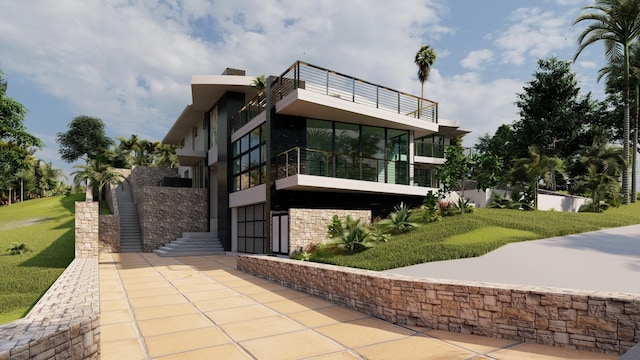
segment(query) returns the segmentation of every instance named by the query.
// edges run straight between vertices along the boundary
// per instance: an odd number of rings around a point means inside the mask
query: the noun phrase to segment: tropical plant
[[[77,187],[83,182],[87,182],[87,187],[92,186],[97,189],[99,205],[103,197],[102,193],[105,185],[115,183],[123,182],[126,178],[121,173],[117,171],[112,167],[102,162],[98,159],[90,159],[87,165],[77,165],[73,167],[78,169],[70,174],[74,176],[74,182]]]
[[[394,207],[394,212],[391,213],[388,218],[382,220],[377,223],[377,227],[384,233],[394,234],[398,234],[406,232],[414,228],[419,226],[418,224],[410,221],[412,210],[403,202],[402,202]]]
[[[428,45],[422,45],[418,51],[415,56],[414,62],[417,66],[418,70],[417,74],[420,82],[421,82],[421,98],[424,98],[424,85],[427,81],[430,73],[431,67],[435,62],[437,58],[436,52]]]
[[[258,93],[260,93],[264,90],[266,89],[267,81],[265,75],[259,75],[251,81],[251,86],[255,87],[258,91]]]
[[[577,165],[583,167],[583,171],[579,174],[575,176],[575,191],[589,196],[592,200],[593,211],[599,212],[601,202],[616,203],[620,188],[618,180],[625,166],[622,156],[622,148],[606,144],[598,143],[595,139],[593,145],[582,149],[579,156]]]
[[[346,215],[342,221],[337,215],[333,215],[332,221],[328,227],[328,236],[331,240],[328,244],[343,248],[352,253],[374,246],[375,242],[371,232],[366,225],[361,222],[361,219],[355,219],[350,215]]]
[[[515,160],[510,175],[511,180],[522,185],[525,191],[525,198],[529,198],[533,199],[533,206],[537,210],[538,202],[538,190],[541,182],[548,182],[553,183],[555,180],[555,172],[564,173],[562,160],[557,157],[549,157],[542,154],[539,147],[530,145],[529,150],[530,156],[527,158],[523,158]]]
[[[623,128],[623,158],[625,163],[629,163],[630,115],[630,68],[629,57],[631,44],[637,40],[640,34],[640,0],[596,0],[595,4],[584,7],[583,10],[593,11],[582,14],[574,21],[574,25],[584,21],[591,22],[578,37],[579,46],[574,57],[574,61],[587,46],[602,41],[605,46],[605,56],[609,63],[622,49],[624,84],[623,99],[624,105]],[[630,199],[629,178],[628,168],[624,167],[622,178],[622,198],[623,204],[628,204]]]
[[[6,250],[9,255],[18,255],[31,251],[26,243],[22,243],[18,244],[16,243],[12,243],[10,247]]]
[[[522,192],[518,189],[513,189],[511,193],[503,196],[499,194],[495,194],[488,208],[501,209],[528,210],[533,210],[534,208],[531,203]]]

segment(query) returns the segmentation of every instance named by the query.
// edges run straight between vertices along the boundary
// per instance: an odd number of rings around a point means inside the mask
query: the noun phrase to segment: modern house
[[[187,105],[165,137],[162,143],[178,145],[179,172],[182,177],[191,178],[193,187],[207,188],[210,231],[217,234],[226,250],[253,253],[288,253],[294,250],[289,241],[289,216],[294,209],[335,209],[359,211],[366,210],[371,217],[385,216],[400,202],[420,204],[427,192],[437,186],[432,169],[444,163],[444,148],[452,138],[468,132],[459,128],[459,122],[438,118],[438,103],[310,64],[297,61],[280,75],[268,77],[265,90],[251,85],[256,77],[246,76],[243,70],[228,69],[221,75],[198,75],[191,78],[192,104]]]

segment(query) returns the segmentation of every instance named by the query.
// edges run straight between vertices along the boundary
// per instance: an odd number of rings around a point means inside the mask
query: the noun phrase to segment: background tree
[[[60,146],[59,152],[63,160],[69,163],[74,162],[82,158],[86,163],[90,159],[94,158],[100,153],[106,151],[112,142],[105,134],[105,129],[103,121],[99,118],[82,115],[74,118],[68,125],[69,130],[65,133],[57,133],[56,141]]]
[[[428,45],[422,45],[418,51],[415,56],[414,62],[418,68],[418,73],[417,71],[418,78],[421,83],[421,98],[424,98],[424,85],[428,79],[430,73],[431,67],[435,62],[437,58],[436,52]]]
[[[86,165],[76,165],[73,167],[79,169],[71,173],[74,177],[74,184],[79,187],[83,181],[86,184],[91,184],[97,191],[99,205],[103,198],[103,189],[105,185],[121,182],[125,180],[124,176],[109,165],[99,160],[101,159],[90,159]]]
[[[623,98],[624,105],[623,128],[623,158],[627,164],[630,159],[629,153],[630,125],[630,82],[629,49],[632,43],[637,41],[640,31],[640,0],[596,0],[594,5],[586,6],[583,10],[591,11],[582,14],[574,21],[574,25],[584,21],[589,21],[588,25],[578,38],[578,48],[574,57],[574,61],[587,46],[602,41],[605,46],[605,56],[608,62],[614,58],[619,49],[622,49],[624,85]],[[623,204],[628,204],[630,199],[629,174],[627,167],[624,167],[622,177],[622,198]]]
[[[556,156],[551,157],[543,155],[540,149],[533,144],[529,149],[529,157],[514,160],[513,166],[511,170],[510,177],[513,183],[519,185],[523,188],[525,194],[525,198],[533,202],[533,208],[538,209],[538,190],[541,183],[549,183],[553,181],[552,176],[553,172],[559,172],[563,171],[562,160]]]
[[[259,75],[251,81],[251,86],[255,87],[258,91],[258,93],[260,93],[264,90],[266,89],[267,81],[265,75]]]
[[[27,132],[24,122],[27,111],[22,104],[7,96],[7,83],[4,79],[4,73],[0,70],[0,109],[0,194],[5,191],[10,194],[21,170],[26,169],[29,167],[28,156],[32,147],[41,148],[43,143],[36,137]]]

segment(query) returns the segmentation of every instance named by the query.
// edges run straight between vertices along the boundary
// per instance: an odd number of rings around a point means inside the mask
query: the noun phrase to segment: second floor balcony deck
[[[359,123],[397,128],[420,131],[422,135],[438,131],[438,103],[336,72],[303,62],[298,60],[280,76],[270,78],[271,101],[275,106],[278,113],[340,121],[350,121]],[[236,130],[266,109],[266,96],[264,92],[250,101],[234,116],[232,128]]]

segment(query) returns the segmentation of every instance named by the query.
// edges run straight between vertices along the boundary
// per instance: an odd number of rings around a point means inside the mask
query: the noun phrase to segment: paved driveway
[[[427,278],[465,280],[509,284],[529,285],[573,289],[594,290],[640,294],[640,225],[629,226],[547,239],[509,244],[481,257],[428,263],[389,270],[385,272]]]

